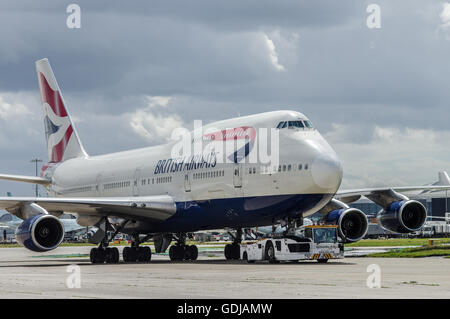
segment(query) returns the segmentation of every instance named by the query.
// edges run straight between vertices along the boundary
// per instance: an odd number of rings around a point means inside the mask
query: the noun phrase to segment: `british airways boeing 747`
[[[393,187],[339,191],[343,173],[343,168],[336,153],[304,114],[294,111],[276,111],[219,121],[180,135],[181,139],[157,146],[97,156],[89,156],[83,147],[47,58],[35,62],[41,95],[49,160],[43,167],[40,177],[1,174],[0,179],[39,184],[46,188],[51,197],[46,198],[24,197],[0,197],[0,209],[4,209],[24,220],[16,232],[16,238],[23,246],[34,251],[49,251],[59,246],[64,236],[64,228],[57,216],[64,212],[74,214],[80,226],[98,226],[99,247],[91,249],[91,262],[96,263],[115,263],[119,261],[119,249],[108,247],[113,233],[122,232],[133,236],[131,246],[123,249],[123,261],[151,261],[151,249],[140,245],[147,239],[153,238],[156,252],[165,252],[172,241],[177,242],[168,250],[171,260],[197,259],[198,251],[196,245],[186,245],[186,233],[208,229],[227,228],[236,230],[233,244],[226,245],[225,252],[227,259],[239,258],[239,246],[242,228],[272,225],[283,221],[290,225],[300,225],[304,218],[320,211],[324,223],[337,224],[342,242],[351,242],[361,240],[367,232],[368,222],[364,212],[346,205],[364,196],[383,207],[377,216],[380,226],[400,234],[418,231],[426,221],[427,209],[419,202],[408,198],[399,192],[414,190],[436,190],[450,188],[446,186]]]

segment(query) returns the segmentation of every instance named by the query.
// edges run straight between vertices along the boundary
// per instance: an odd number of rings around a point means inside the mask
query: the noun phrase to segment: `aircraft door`
[[[135,170],[134,178],[132,186],[132,195],[135,196],[139,196],[139,186],[141,171],[139,168]]]
[[[185,192],[190,192],[191,190],[191,185],[189,177],[189,174],[185,174],[184,181]]]
[[[275,194],[279,194],[280,193],[279,186],[279,177],[278,168],[274,168],[274,171],[271,173],[273,185],[273,190]]]
[[[101,196],[102,194],[101,190],[102,184],[101,186],[102,175],[100,174],[98,174],[96,179],[96,183],[95,190],[97,196]]]
[[[242,164],[236,164],[234,165],[233,174],[233,184],[235,188],[242,188]]]

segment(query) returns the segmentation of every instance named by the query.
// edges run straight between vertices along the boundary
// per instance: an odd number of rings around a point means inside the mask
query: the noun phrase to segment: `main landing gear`
[[[119,250],[115,247],[108,247],[110,242],[124,227],[128,221],[128,220],[119,225],[112,236],[109,236],[108,231],[111,227],[107,217],[105,217],[103,221],[103,225],[100,224],[99,231],[104,231],[104,236],[98,248],[92,248],[90,252],[90,260],[93,264],[112,263],[118,263],[120,258]],[[147,240],[149,236],[146,236],[144,239],[140,240],[139,235],[134,235],[132,242],[131,247],[125,247],[122,254],[124,262],[149,262],[151,259],[151,252],[150,247],[138,247],[141,243]]]
[[[111,238],[108,235],[108,228],[111,226],[106,216],[104,219],[104,238],[100,243],[98,248],[92,248],[90,252],[90,260],[93,264],[112,263],[119,263],[119,250],[115,247],[108,247],[110,241],[113,239],[118,232],[117,230]],[[99,232],[101,229],[99,227]]]
[[[239,260],[240,258],[240,244],[242,240],[242,229],[237,229],[236,234],[234,237],[232,233],[228,233],[233,237],[233,242],[232,244],[228,244],[225,246],[224,253],[226,259],[229,260]]]
[[[169,249],[169,256],[171,261],[193,260],[197,260],[198,256],[198,249],[196,245],[186,245],[186,233],[181,233],[174,235],[177,244],[171,246]]]
[[[127,262],[149,262],[151,261],[151,257],[152,255],[150,247],[147,246],[141,247],[139,245],[147,240],[150,236],[147,236],[141,240],[138,235],[134,235],[131,243],[131,247],[126,247],[123,249],[122,256],[124,261]]]

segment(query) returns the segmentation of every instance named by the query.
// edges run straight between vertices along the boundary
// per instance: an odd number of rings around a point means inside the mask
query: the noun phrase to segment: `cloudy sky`
[[[304,113],[311,119],[337,152],[344,165],[344,188],[369,186],[423,184],[437,180],[437,170],[450,170],[450,4],[442,1],[401,0],[397,1],[266,1],[260,0],[194,1],[75,1],[81,9],[81,29],[69,29],[65,23],[69,15],[65,8],[74,1],[40,1],[2,0],[0,7],[0,171],[4,173],[34,175],[33,157],[47,158],[34,61],[45,57],[49,59],[87,152],[92,155],[158,144],[165,141],[174,127],[192,127],[194,120],[201,119],[205,123],[236,116],[280,109],[293,109]],[[17,195],[33,195],[33,186],[0,181],[0,197],[10,191]],[[373,12],[366,12],[370,4],[380,5],[381,28],[369,28],[366,21]]]

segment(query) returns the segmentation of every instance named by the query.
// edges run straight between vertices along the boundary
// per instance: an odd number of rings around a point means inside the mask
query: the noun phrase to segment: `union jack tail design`
[[[60,90],[48,60],[47,58],[36,61],[36,68],[40,89],[44,120],[46,138],[47,142],[49,160],[49,164],[62,162],[69,159],[79,157],[88,157],[84,149],[68,113]]]

